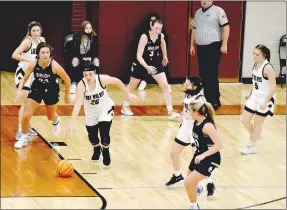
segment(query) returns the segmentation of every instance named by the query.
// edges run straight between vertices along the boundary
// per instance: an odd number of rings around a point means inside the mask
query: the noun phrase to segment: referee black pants
[[[198,52],[198,56],[199,72],[203,85],[204,91],[205,96],[208,102],[209,102],[213,105],[218,104],[220,101],[219,83],[218,78],[219,65],[221,58],[221,50],[222,41],[218,42],[215,42],[208,45],[197,45]]]

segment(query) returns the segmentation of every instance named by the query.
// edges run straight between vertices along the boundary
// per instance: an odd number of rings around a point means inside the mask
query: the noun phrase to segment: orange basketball
[[[74,168],[70,162],[67,161],[69,160],[61,160],[57,163],[57,167],[56,171],[58,176],[64,178],[71,177],[74,171]]]

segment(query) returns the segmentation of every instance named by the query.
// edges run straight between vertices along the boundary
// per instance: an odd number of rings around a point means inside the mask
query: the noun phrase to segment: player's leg
[[[93,154],[91,159],[93,160],[91,161],[98,161],[100,160],[100,156],[102,151],[102,148],[100,144],[100,138],[99,140],[98,133],[99,127],[98,122],[96,125],[90,126],[86,125],[87,133],[88,131],[88,136],[89,140],[93,147]]]
[[[57,113],[57,104],[59,100],[59,88],[52,89],[50,88],[47,93],[44,93],[43,100],[46,106],[48,120],[52,121],[52,132],[54,136],[58,136],[59,135],[61,130],[60,123],[60,117]]]
[[[187,126],[183,123],[181,123],[177,134],[171,148],[170,155],[174,172],[171,178],[166,184],[166,186],[171,186],[177,183],[182,183],[184,180],[184,178],[180,169],[180,154],[186,146],[188,146],[191,144],[189,136],[189,131]]]
[[[110,139],[110,131],[114,114],[114,106],[106,112],[102,113],[99,117],[99,126],[101,142],[102,147],[103,163],[105,166],[109,166],[111,163],[110,153],[109,149],[111,140]]]
[[[142,65],[135,62],[133,62],[131,68],[131,74],[129,83],[126,88],[130,94],[138,85],[140,81],[146,77],[147,73],[147,72]],[[134,115],[129,106],[129,100],[130,99],[126,98],[124,100],[123,108],[122,106],[121,112],[123,115],[130,116]]]
[[[16,138],[14,138],[18,141],[20,139],[22,132],[22,128],[21,124],[24,112],[25,106],[26,101],[30,90],[31,84],[31,75],[30,77],[24,85],[23,89],[22,90],[22,98],[20,102],[20,107],[18,117],[18,130],[16,134]],[[15,74],[15,80],[16,88],[18,88],[19,84],[25,73],[24,72],[22,68],[18,67]],[[39,135],[34,130],[30,128],[29,131],[29,136],[34,136]]]
[[[18,141],[14,144],[14,147],[19,149],[25,146],[30,142],[31,138],[28,137],[29,133],[30,121],[34,113],[41,101],[40,99],[40,102],[32,99],[29,97],[30,95],[29,93],[28,99],[26,100],[24,112],[22,118],[21,124],[22,130],[22,134]]]
[[[180,114],[173,110],[172,101],[172,96],[171,96],[167,80],[166,75],[164,72],[159,73],[151,76],[153,76],[153,77],[159,85],[162,91],[163,96],[167,109],[169,117],[169,119],[173,119],[179,117],[180,115]]]

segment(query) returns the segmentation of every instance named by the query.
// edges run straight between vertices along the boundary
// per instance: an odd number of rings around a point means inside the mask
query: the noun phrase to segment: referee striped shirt
[[[206,9],[201,8],[196,11],[195,16],[193,22],[193,27],[195,30],[195,41],[197,45],[207,45],[213,43],[213,42],[217,42],[222,40],[222,27],[228,25],[228,20],[224,10],[220,7],[213,5]]]

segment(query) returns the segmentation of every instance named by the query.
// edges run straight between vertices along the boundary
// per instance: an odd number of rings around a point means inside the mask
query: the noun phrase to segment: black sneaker
[[[93,160],[91,161],[97,161],[97,163],[100,159],[100,157],[102,150],[101,146],[96,146],[98,147],[94,147],[94,150],[93,155],[91,159]]]
[[[176,176],[173,174],[173,175],[170,180],[170,181],[166,183],[166,186],[171,186],[177,183],[182,183],[184,181],[184,177],[182,175]]]
[[[102,154],[103,156],[103,163],[105,166],[109,166],[111,164],[110,153],[109,152],[109,148],[103,148]]]
[[[216,103],[212,104],[212,105],[214,109],[215,110],[219,109],[221,106],[221,102],[219,101]]]
[[[207,186],[207,198],[213,198],[215,193],[216,188],[214,184],[212,183],[208,183]]]

